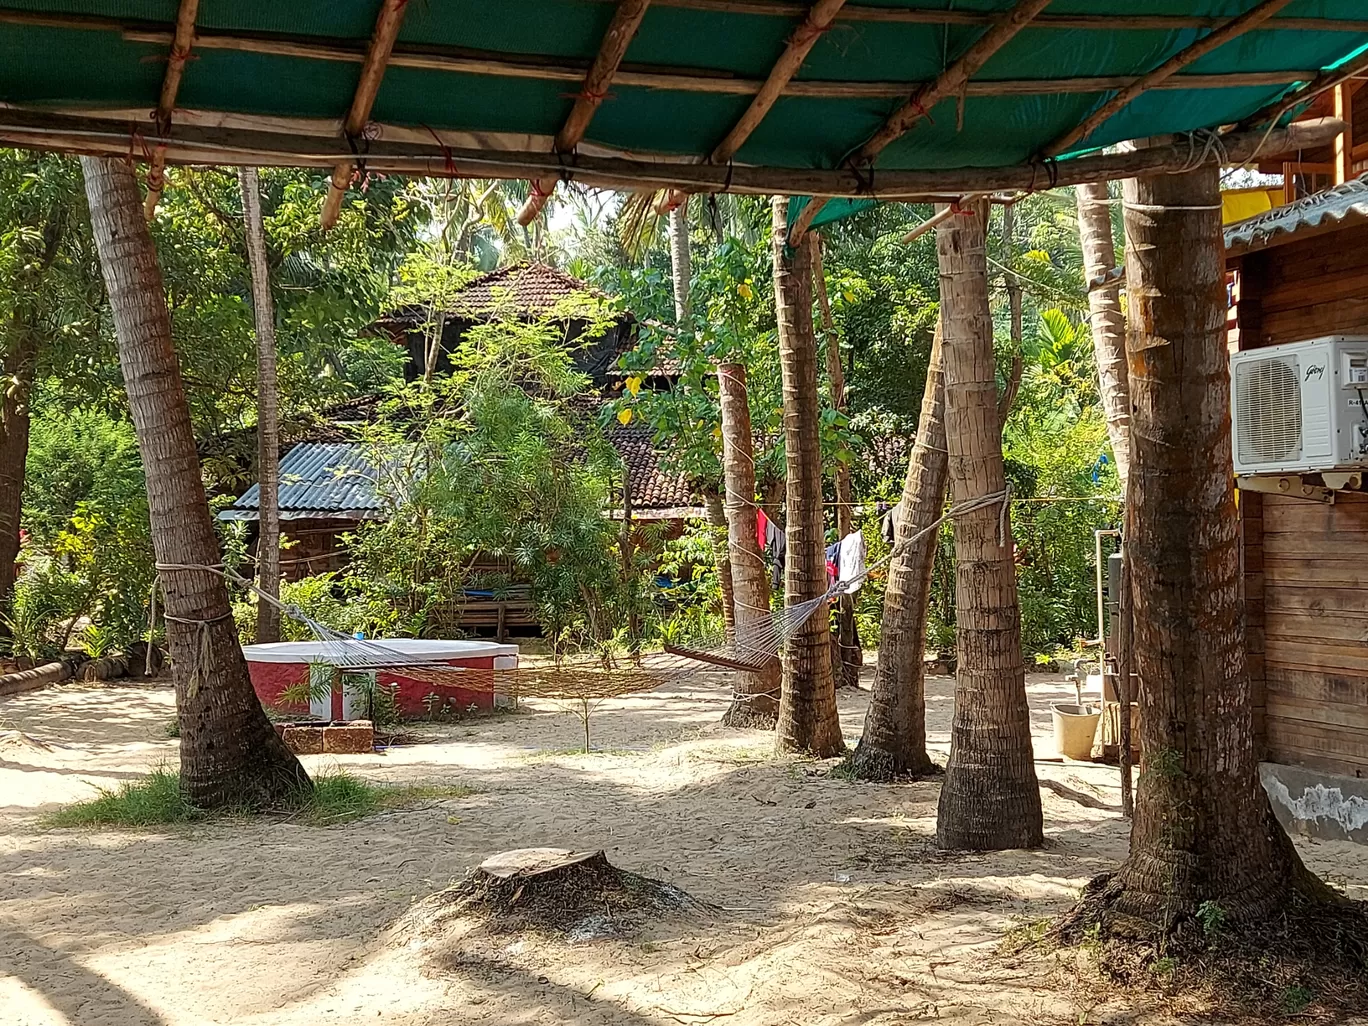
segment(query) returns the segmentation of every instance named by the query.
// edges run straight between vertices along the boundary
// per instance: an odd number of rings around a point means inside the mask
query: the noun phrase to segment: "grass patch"
[[[246,815],[247,809],[206,811],[191,805],[180,790],[178,773],[159,768],[141,780],[124,782],[114,789],[101,788],[96,798],[70,805],[44,818],[44,825],[53,828],[89,828],[110,827],[143,828]],[[347,773],[322,773],[314,778],[314,788],[289,809],[271,811],[286,813],[291,820],[319,826],[350,822],[379,812],[400,810],[426,800],[445,800],[469,796],[474,790],[464,785],[378,785]]]
[[[70,805],[46,817],[45,825],[58,828],[112,826],[143,827],[186,822],[203,817],[203,813],[187,802],[180,790],[178,774],[165,769],[156,769],[143,780],[122,782],[116,789],[100,788],[96,798]]]

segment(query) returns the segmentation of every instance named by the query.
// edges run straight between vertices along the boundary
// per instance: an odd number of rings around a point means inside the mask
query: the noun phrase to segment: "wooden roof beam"
[[[408,0],[382,0],[375,27],[363,62],[359,81],[343,126],[344,134],[353,144],[362,137],[408,5]],[[320,220],[323,230],[329,229],[337,222],[353,170],[354,162],[349,160],[337,164],[334,168],[324,202]]]
[[[731,160],[769,112],[802,66],[815,43],[830,26],[846,0],[816,0],[808,10],[804,20],[789,38],[783,51],[746,111],[708,157],[708,163],[725,164]]]
[[[850,168],[823,169],[728,166],[577,154],[568,158],[545,152],[449,147],[439,140],[402,142],[376,140],[367,155],[369,165],[384,173],[467,178],[532,178],[558,174],[594,187],[630,190],[678,189],[689,192],[837,196],[911,202],[944,202],[971,193],[1027,192],[1088,182],[1175,172],[1218,162],[1243,163],[1262,155],[1326,147],[1345,127],[1335,118],[1323,118],[1230,133],[1210,152],[1181,135],[1133,151],[1091,154],[1050,164],[1034,162],[991,168],[964,168],[929,171],[883,170],[872,183],[866,174]],[[287,118],[262,117],[269,128],[173,125],[166,158],[171,162],[327,168],[352,158],[344,142],[334,137],[289,133]],[[0,107],[0,142],[25,148],[127,157],[130,118],[73,117]],[[318,124],[304,119],[300,126],[312,134]]]
[[[1099,127],[1144,92],[1174,75],[1207,54],[1268,21],[1293,0],[1263,0],[1248,11],[1229,20],[1146,74],[1138,77],[1076,126],[1047,146],[1043,152],[1043,156],[1052,157],[1068,151],[1087,138]]]
[[[154,118],[159,138],[164,136],[169,132],[179,86],[193,46],[195,24],[200,0],[180,0],[175,29],[172,37],[168,61]],[[148,191],[144,203],[144,216],[151,221],[164,190],[165,146],[158,144],[153,151],[146,177]]]
[[[921,120],[943,99],[962,93],[975,73],[982,69],[989,59],[1018,34],[1049,4],[1051,0],[1017,0],[1013,7],[996,17],[988,29],[934,80],[917,91],[887,119],[884,125],[851,156],[843,163],[849,167],[871,166],[881,152]],[[826,203],[826,199],[814,195],[790,229],[790,244],[796,245]]]
[[[554,150],[558,153],[572,153],[583,138],[594,115],[604,99],[631,42],[635,37],[651,0],[620,0],[593,62],[585,76],[582,87],[568,116],[554,140]],[[537,217],[556,187],[557,178],[532,179],[532,191],[517,215],[517,222],[524,227]]]

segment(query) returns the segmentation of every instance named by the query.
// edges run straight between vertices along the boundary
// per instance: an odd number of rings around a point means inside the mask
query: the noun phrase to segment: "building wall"
[[[1250,672],[1254,691],[1255,719],[1268,761],[1348,777],[1368,777],[1368,493],[1339,493],[1334,504],[1242,490],[1240,496]],[[1235,273],[1232,343],[1244,350],[1335,334],[1368,334],[1368,226],[1357,226],[1251,254],[1233,262]]]

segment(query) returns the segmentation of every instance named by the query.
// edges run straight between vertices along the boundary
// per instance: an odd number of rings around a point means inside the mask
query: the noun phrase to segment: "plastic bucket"
[[[1052,706],[1054,736],[1057,751],[1063,757],[1076,760],[1087,760],[1091,758],[1093,742],[1101,714],[1097,707],[1068,704],[1057,704]]]

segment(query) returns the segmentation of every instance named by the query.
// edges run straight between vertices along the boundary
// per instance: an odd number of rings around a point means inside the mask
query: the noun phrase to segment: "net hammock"
[[[157,564],[158,572],[197,571],[214,573],[248,590],[309,629],[321,649],[313,664],[340,674],[384,673],[439,686],[517,698],[600,700],[645,693],[721,670],[762,675],[778,665],[784,645],[837,596],[855,590],[868,576],[947,521],[990,506],[999,506],[999,537],[1005,541],[1011,488],[962,503],[919,531],[898,540],[889,554],[848,579],[836,579],[820,596],[775,610],[746,609],[732,631],[702,630],[691,636],[669,638],[658,648],[623,654],[608,652],[524,663],[508,669],[452,666],[440,657],[412,652],[383,640],[359,639],[325,626],[293,605],[286,604],[260,590],[252,582],[224,565]]]

